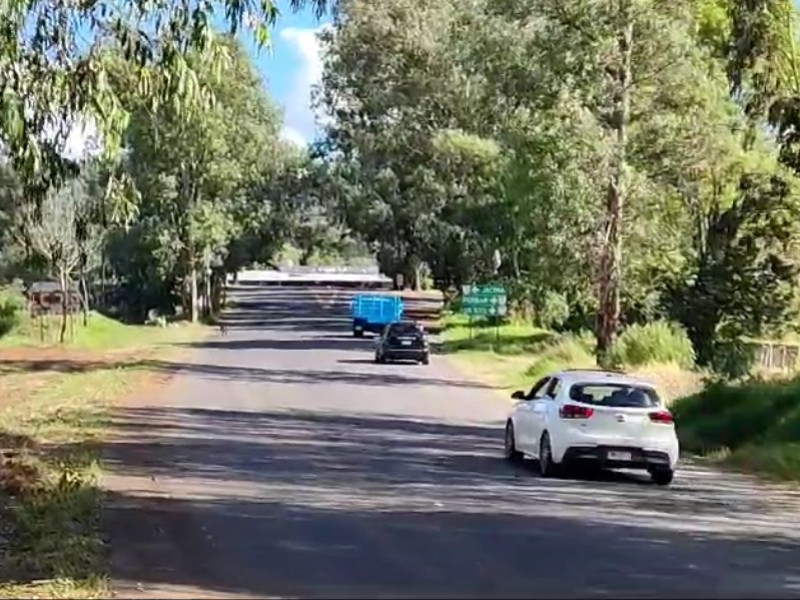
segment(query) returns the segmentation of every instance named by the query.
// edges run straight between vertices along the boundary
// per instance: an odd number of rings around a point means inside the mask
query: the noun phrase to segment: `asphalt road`
[[[531,466],[514,467],[502,461],[502,425],[510,403],[434,355],[430,366],[372,364],[372,340],[351,338],[346,307],[350,292],[279,289],[238,292],[238,306],[229,314],[230,332],[202,344],[183,362],[157,365],[177,376],[155,395],[136,399],[116,415],[118,436],[107,451],[109,499],[105,522],[110,534],[115,589],[120,597],[300,597],[304,598],[475,597],[800,597],[800,496],[798,492],[690,465],[681,471],[670,489],[657,488],[644,477],[617,474],[573,480],[541,480]]]

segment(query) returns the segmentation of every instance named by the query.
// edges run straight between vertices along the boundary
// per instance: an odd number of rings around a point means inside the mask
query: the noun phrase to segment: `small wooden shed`
[[[32,316],[61,314],[63,305],[62,298],[62,293],[58,282],[53,280],[40,280],[30,284],[25,293],[29,304],[30,312]],[[67,310],[70,314],[80,311],[81,301],[81,297],[78,291],[78,286],[74,282],[70,282],[68,291]]]

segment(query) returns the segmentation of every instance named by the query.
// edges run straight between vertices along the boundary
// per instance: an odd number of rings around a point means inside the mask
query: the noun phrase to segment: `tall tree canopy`
[[[419,266],[426,263],[441,286],[498,278],[509,283],[518,306],[537,315],[549,314],[547,304],[568,304],[569,327],[594,327],[600,362],[607,362],[616,333],[628,323],[662,317],[682,318],[699,347],[703,336],[720,336],[735,321],[737,335],[760,331],[790,320],[795,276],[791,220],[763,220],[761,210],[793,215],[797,202],[793,174],[781,167],[767,123],[777,124],[782,162],[788,166],[793,127],[782,127],[775,111],[792,112],[794,104],[786,97],[795,58],[797,11],[788,0],[742,3],[719,0],[635,0],[587,2],[572,0],[482,1],[350,0],[341,3],[334,29],[325,34],[326,66],[319,102],[334,118],[325,140],[330,169],[344,177],[349,187],[339,206],[348,224],[374,243],[386,269],[403,272],[407,281],[418,282]],[[715,287],[733,292],[742,273],[751,273],[747,286],[765,282],[762,299],[772,312],[733,304],[696,288],[712,272]],[[714,258],[718,244],[728,244],[725,258]],[[688,317],[707,315],[701,331]],[[503,260],[496,274],[492,258],[498,250]],[[712,359],[701,346],[700,360]],[[713,311],[700,310],[709,301]]]
[[[244,28],[250,30],[261,44],[268,42],[270,28],[278,15],[277,4],[271,0],[226,0],[218,4],[207,0],[169,0],[122,2],[99,0],[76,3],[70,0],[11,0],[0,4],[0,141],[16,169],[32,188],[44,191],[51,183],[74,171],[74,165],[62,157],[60,151],[71,128],[82,119],[94,120],[102,133],[105,151],[112,155],[118,150],[127,124],[128,114],[110,77],[102,52],[111,39],[127,59],[160,73],[155,80],[150,78],[150,69],[140,71],[134,83],[141,95],[149,98],[154,107],[167,100],[179,106],[195,102],[202,88],[186,56],[191,51],[209,52],[208,61],[221,58],[215,51],[213,21],[220,8],[231,34]],[[288,0],[292,10],[312,5],[319,13],[326,8],[326,0]]]

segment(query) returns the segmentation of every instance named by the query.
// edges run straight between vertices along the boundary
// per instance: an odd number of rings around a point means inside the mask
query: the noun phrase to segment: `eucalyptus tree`
[[[222,39],[226,60],[226,81],[221,81],[215,72],[217,65],[202,52],[196,51],[188,56],[188,63],[198,75],[198,82],[210,91],[208,101],[186,110],[170,104],[162,104],[153,109],[146,97],[136,94],[126,98],[132,117],[124,139],[128,150],[127,169],[143,200],[141,206],[141,224],[148,223],[172,262],[178,256],[174,271],[183,285],[185,305],[192,320],[198,319],[199,279],[205,280],[205,307],[209,306],[210,275],[213,266],[223,262],[231,239],[241,233],[241,225],[235,219],[243,213],[237,206],[243,200],[250,204],[250,210],[258,211],[259,198],[251,197],[254,182],[275,164],[279,150],[280,114],[261,86],[260,80],[244,50],[235,39]],[[124,86],[130,71],[138,69],[136,64],[124,60],[117,65],[118,85]]]
[[[111,42],[119,46],[127,59],[143,67],[134,83],[141,95],[148,96],[154,107],[165,102],[174,103],[176,107],[190,106],[199,98],[202,88],[186,56],[192,51],[206,52],[215,48],[213,18],[220,8],[230,33],[249,30],[260,44],[268,43],[270,28],[278,16],[277,3],[272,0],[224,0],[218,3],[207,0],[137,0],[130,2],[111,0],[93,0],[77,3],[70,0],[11,0],[0,3],[0,127],[0,142],[30,193],[44,194],[49,186],[72,174],[79,166],[62,155],[63,145],[72,127],[81,122],[94,122],[100,130],[105,154],[116,157],[130,117],[111,81],[102,50]],[[320,13],[326,9],[327,0],[289,0],[289,6],[295,10],[311,4]],[[154,71],[160,74],[156,81],[148,76]],[[218,60],[219,56],[211,52],[209,60]]]

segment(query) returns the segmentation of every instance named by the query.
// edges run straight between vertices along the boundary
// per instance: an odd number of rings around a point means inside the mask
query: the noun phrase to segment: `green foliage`
[[[800,478],[800,470],[797,458],[797,441],[800,437],[800,379],[787,381],[772,381],[756,380],[740,385],[714,383],[698,394],[678,401],[673,407],[681,443],[686,450],[703,454],[723,454],[734,464],[766,473],[794,479]]]
[[[729,463],[739,468],[765,476],[771,476],[779,480],[800,481],[800,443],[792,442],[784,443],[768,443],[760,445],[753,445],[744,447],[729,457]]]
[[[218,73],[222,57],[216,50],[212,15],[217,13],[209,2],[193,6],[183,3],[138,3],[135,11],[110,3],[88,4],[13,1],[1,4],[0,19],[4,24],[0,37],[0,71],[15,75],[4,78],[0,98],[0,139],[15,168],[27,183],[29,192],[45,192],[50,183],[58,185],[65,176],[75,174],[76,165],[60,154],[73,123],[82,119],[95,119],[102,133],[105,151],[110,157],[120,148],[130,114],[123,105],[120,89],[114,87],[102,48],[110,42],[116,44],[127,59],[135,62],[139,68],[132,75],[129,88],[150,99],[151,109],[169,103],[179,111],[190,110],[207,99],[207,90],[197,80],[196,74],[185,58],[191,50],[204,51]],[[252,30],[259,45],[268,42],[269,28],[277,16],[277,6],[271,1],[229,0],[222,3],[227,24],[232,34],[244,26]],[[291,0],[290,5],[295,8],[311,3],[321,11],[328,3],[324,0]],[[143,22],[148,23],[146,36],[140,28]]]
[[[5,336],[20,324],[25,317],[26,301],[24,296],[19,290],[12,288],[0,289],[0,337]]]
[[[625,329],[618,339],[612,355],[614,363],[633,367],[662,363],[674,363],[686,368],[692,368],[695,358],[692,344],[683,328],[676,324],[662,321],[657,321],[643,325],[635,324]]]
[[[728,92],[735,68],[746,72],[741,82],[746,89],[763,70],[771,47],[785,49],[776,19],[759,22],[759,38],[728,52],[750,14],[727,0],[705,0],[676,11],[663,2],[640,2],[625,22],[627,3],[565,1],[506,2],[501,8],[476,0],[467,8],[450,0],[394,0],[378,5],[362,0],[344,3],[332,31],[325,35],[326,65],[319,102],[334,115],[322,153],[338,184],[337,206],[344,222],[377,248],[380,265],[414,280],[419,264],[428,264],[440,289],[498,277],[508,284],[513,304],[543,320],[541,324],[580,329],[593,323],[598,310],[602,257],[618,259],[603,229],[614,211],[622,235],[620,262],[622,322],[646,322],[669,316],[685,325],[701,363],[707,364],[723,327],[739,336],[787,321],[788,276],[795,239],[793,211],[797,201],[794,175],[776,172],[776,151],[760,134],[742,135],[753,115]],[[619,62],[617,39],[630,24],[635,32],[630,58],[629,119],[619,125],[616,69],[608,69],[608,61]],[[736,67],[734,53],[759,52],[758,64],[745,61]],[[605,203],[611,192],[620,195],[624,208],[611,210]],[[618,172],[625,185],[608,187],[608,173]],[[775,2],[770,5],[781,18],[797,14],[784,12]],[[498,274],[492,259],[497,250],[503,259]]]
[[[757,347],[740,339],[718,339],[711,348],[712,355],[709,365],[715,375],[722,378],[735,381],[744,379],[751,374],[758,360]]]
[[[699,394],[680,401],[674,406],[681,433],[685,438],[688,449],[697,450],[718,449],[724,447],[734,451],[749,444],[768,442],[788,442],[797,440],[800,435],[800,382],[796,380],[775,382],[771,381],[756,380],[742,385],[730,385],[723,383],[715,383]]]
[[[193,318],[199,317],[195,297],[190,294],[193,280],[201,287],[212,265],[234,269],[255,258],[262,245],[268,251],[280,244],[261,244],[265,237],[275,238],[284,214],[273,209],[272,198],[264,193],[284,167],[285,149],[278,139],[281,115],[262,89],[261,82],[243,47],[230,37],[219,40],[228,58],[227,81],[220,80],[202,52],[189,53],[188,60],[197,75],[198,82],[212,91],[216,101],[183,114],[167,103],[152,111],[145,95],[126,93],[125,105],[132,115],[126,138],[130,150],[124,166],[140,195],[136,218],[113,230],[107,250],[111,269],[124,281],[128,315],[141,320],[152,307],[170,315],[180,303]],[[137,65],[110,51],[106,60],[113,65],[115,85],[124,90]]]
[[[798,219],[800,207],[792,182],[785,176],[744,176],[736,198],[729,208],[711,214],[707,224],[705,243],[696,257],[686,280],[673,286],[668,297],[672,314],[684,324],[696,350],[699,364],[709,365],[720,357],[716,347],[720,341],[734,341],[745,336],[756,337],[762,335],[767,327],[785,324],[794,317],[795,280],[799,270],[792,249],[798,238]],[[722,352],[732,349],[726,345]]]
[[[564,295],[550,290],[548,290],[544,295],[540,306],[537,308],[536,313],[538,324],[545,329],[557,329],[562,326],[569,316],[570,312],[570,307]]]

